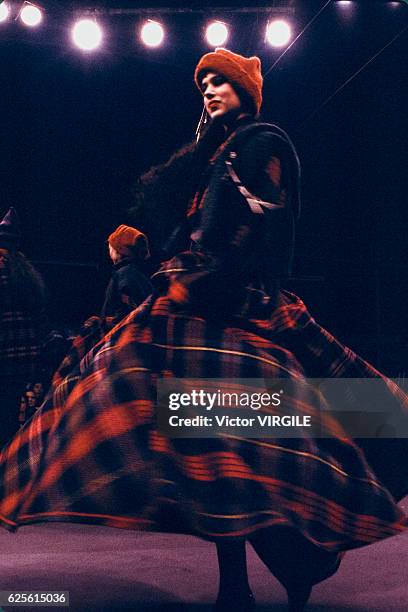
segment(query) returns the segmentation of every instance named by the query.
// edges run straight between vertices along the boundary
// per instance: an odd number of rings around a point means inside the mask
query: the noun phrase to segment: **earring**
[[[200,139],[203,128],[204,128],[208,121],[208,114],[204,106],[202,111],[201,116],[199,121],[195,132],[196,140],[197,144]]]

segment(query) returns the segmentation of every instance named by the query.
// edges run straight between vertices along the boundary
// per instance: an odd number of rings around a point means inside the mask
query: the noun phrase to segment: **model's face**
[[[8,263],[9,257],[9,252],[7,249],[1,248],[0,249],[0,269],[2,269],[6,268]]]
[[[118,262],[119,261],[121,257],[119,253],[109,244],[109,254],[111,259],[114,264]]]
[[[241,101],[237,94],[231,85],[223,75],[213,72],[208,72],[203,78],[201,82],[201,88],[203,95],[205,108],[211,119],[219,117],[223,117],[233,112],[238,112],[241,108]]]

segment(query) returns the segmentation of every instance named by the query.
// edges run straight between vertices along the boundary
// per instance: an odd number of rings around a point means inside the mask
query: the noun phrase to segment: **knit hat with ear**
[[[18,249],[20,244],[21,235],[19,218],[15,209],[12,206],[5,215],[3,219],[0,223],[0,248],[11,249]]]
[[[146,235],[135,228],[125,225],[120,225],[115,230],[108,238],[108,242],[121,256],[137,256],[144,260],[150,257],[149,244]]]
[[[195,70],[194,77],[196,83],[201,92],[201,81],[205,73],[212,71],[219,73],[226,77],[229,82],[245,91],[253,103],[256,114],[258,114],[262,103],[262,90],[263,80],[261,72],[261,62],[259,58],[255,56],[247,58],[223,48],[217,48],[214,52],[206,53],[200,60]]]

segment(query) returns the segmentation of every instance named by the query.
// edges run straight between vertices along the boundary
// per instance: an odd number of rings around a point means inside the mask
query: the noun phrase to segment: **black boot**
[[[254,612],[256,608],[256,604],[254,596],[251,591],[250,591],[240,598],[237,593],[232,593],[228,596],[224,594],[219,594],[216,602],[214,606],[214,612]]]
[[[217,553],[218,559],[220,580],[218,597],[214,609],[215,612],[254,612],[256,606],[254,597],[249,586],[246,561],[246,556],[245,541],[238,540],[226,542],[217,543]]]
[[[288,603],[288,612],[303,612],[311,594],[312,590],[312,586],[304,585],[298,588],[287,589]]]
[[[289,608],[290,612],[302,612],[308,602],[313,586],[334,574],[340,565],[341,555],[330,553],[316,546],[309,541],[299,532],[293,528],[280,526],[270,528],[257,532],[250,537],[250,541],[259,557],[287,591]]]

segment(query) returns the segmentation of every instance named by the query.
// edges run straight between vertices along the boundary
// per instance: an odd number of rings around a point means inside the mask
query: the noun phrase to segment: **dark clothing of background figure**
[[[105,298],[101,313],[101,317],[116,317],[120,319],[128,314],[143,302],[152,291],[152,286],[145,273],[142,263],[131,258],[125,258],[113,265],[112,276],[106,291]]]

